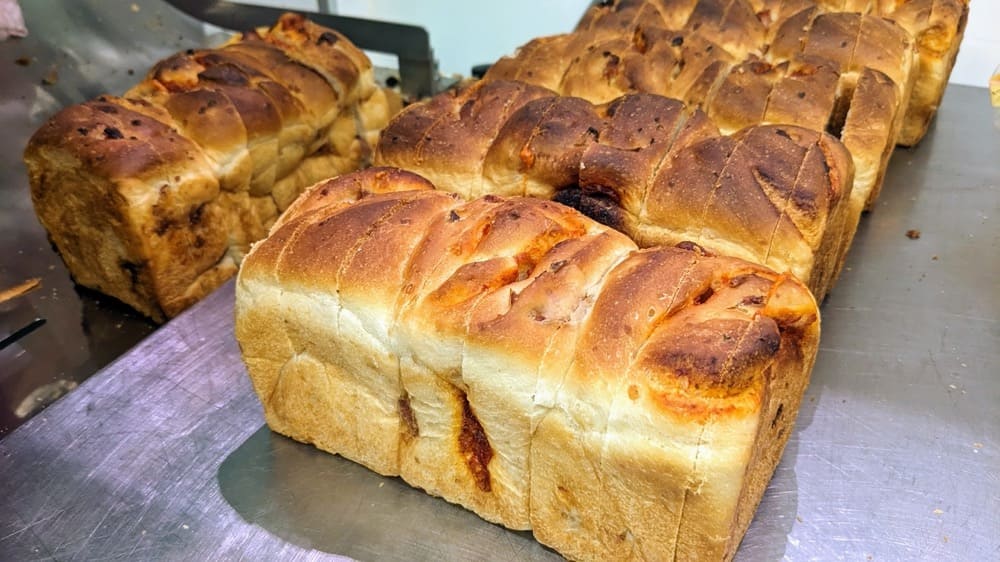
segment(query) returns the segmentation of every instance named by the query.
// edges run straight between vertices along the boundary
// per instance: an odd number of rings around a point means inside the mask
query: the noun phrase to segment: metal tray
[[[821,350],[794,433],[738,555],[738,560],[1000,560],[1000,139],[986,89],[950,86],[931,134],[916,149],[895,152],[880,201],[862,223],[840,282],[824,304]],[[560,558],[524,533],[509,532],[461,509],[341,459],[271,434],[264,425],[232,336],[232,283],[156,332],[0,442],[0,559],[308,560],[347,557],[363,560],[544,560]],[[66,325],[50,319],[51,328],[81,329],[71,315]],[[50,336],[51,353],[68,353]],[[5,217],[31,210],[4,209]],[[920,230],[919,239],[907,238],[908,230]]]
[[[220,33],[207,34],[205,25],[162,0],[33,0],[21,3],[30,33],[26,38],[0,42],[0,151],[0,256],[0,291],[37,278],[42,289],[0,304],[0,437],[116,358],[156,329],[156,325],[112,298],[75,286],[33,213],[26,174],[21,156],[28,139],[43,122],[62,107],[107,93],[121,93],[140,80],[149,67],[174,52],[220,42],[226,37]],[[371,48],[397,53],[400,69],[375,68],[376,79],[400,82],[404,94],[418,96],[450,83],[438,75],[432,82],[433,62],[426,31],[418,27],[315,14],[315,18],[350,33],[354,39]],[[282,10],[216,1],[171,0],[176,4],[208,21],[234,29],[245,29],[275,21]]]

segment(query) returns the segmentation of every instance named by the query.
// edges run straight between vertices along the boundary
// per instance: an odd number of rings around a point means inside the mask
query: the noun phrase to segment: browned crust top
[[[343,177],[310,191],[312,199],[333,198],[326,205],[304,204],[249,255],[240,274],[242,279],[268,279],[291,290],[326,291],[349,295],[359,291],[358,282],[382,291],[367,297],[410,312],[401,320],[420,322],[435,332],[425,336],[466,337],[471,344],[503,347],[514,358],[540,357],[549,338],[559,329],[580,330],[574,354],[575,372],[612,381],[628,379],[670,395],[673,406],[681,395],[700,402],[733,396],[758,385],[782,345],[794,345],[791,339],[818,328],[818,310],[808,290],[796,281],[740,260],[713,256],[697,248],[660,248],[639,251],[629,240],[561,205],[537,199],[488,197],[466,203],[440,191],[427,190],[375,193],[396,184],[400,189],[427,186],[420,176],[389,169],[374,169]],[[358,266],[366,268],[364,277],[351,273]],[[366,259],[367,252],[378,253],[377,260]],[[394,279],[390,286],[379,279]]]
[[[156,167],[203,158],[198,141],[210,140],[206,145],[223,147],[259,138],[273,138],[288,125],[300,121],[307,113],[315,120],[321,104],[349,93],[356,98],[355,88],[362,73],[371,69],[365,55],[342,36],[294,14],[286,14],[268,32],[244,34],[243,42],[217,49],[191,50],[175,54],[154,66],[146,77],[123,98],[108,95],[64,109],[48,120],[27,143],[26,156],[44,148],[64,150],[78,158],[86,167],[104,176],[141,178]]]
[[[65,108],[44,124],[29,140],[26,155],[42,150],[65,150],[78,158],[82,167],[102,176],[114,178],[143,178],[152,170],[179,162],[201,159],[201,149],[168,124],[171,120],[166,112],[141,100],[128,100],[112,96],[102,96],[94,100]]]
[[[737,244],[746,244],[759,259],[766,260],[781,216],[788,215],[778,236],[800,237],[812,248],[820,242],[828,214],[850,191],[853,170],[850,157],[839,143],[829,135],[794,126],[752,126],[728,136],[720,135],[701,111],[687,109],[680,102],[650,94],[631,94],[598,106],[581,99],[538,93],[506,106],[506,123],[484,127],[467,116],[467,108],[482,104],[482,98],[514,91],[516,83],[492,80],[458,92],[444,94],[402,112],[385,129],[377,150],[376,163],[402,166],[455,179],[438,187],[463,193],[461,180],[478,177],[483,168],[508,170],[512,177],[524,177],[548,187],[548,193],[533,193],[577,206],[608,225],[626,231],[637,221],[670,226],[671,221],[714,229]],[[511,185],[507,192],[524,193]]]

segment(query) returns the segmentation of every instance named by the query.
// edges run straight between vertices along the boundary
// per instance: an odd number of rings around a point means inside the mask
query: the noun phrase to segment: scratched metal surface
[[[1000,560],[1000,196],[1000,139],[985,89],[951,87],[931,135],[917,149],[896,151],[877,210],[864,219],[842,279],[824,307],[824,331],[821,350],[796,430],[739,553],[738,560]],[[218,559],[305,560],[349,557],[361,560],[545,560],[559,558],[530,539],[479,520],[476,516],[337,458],[271,434],[264,426],[232,338],[232,285],[227,286],[171,323],[0,442],[0,560]],[[17,219],[30,211],[26,198],[8,189],[0,207],[0,241],[42,256],[0,263],[0,279],[38,269],[47,292],[32,294],[26,306],[49,316],[48,332],[35,332],[31,364],[58,363],[51,371],[90,369],[151,329],[138,320],[107,310],[88,294],[77,295],[36,224]],[[103,59],[87,59],[75,33],[102,22],[58,17],[52,2],[24,2],[29,14],[53,14],[45,24],[68,35],[0,44],[0,57],[17,58],[39,45],[64,45],[24,68],[10,65],[0,86],[5,126],[3,188],[23,179],[17,144],[55,107],[128,84],[135,78],[101,71]],[[140,68],[181,44],[150,0],[132,4],[119,1],[118,21],[133,22],[86,52],[122,60],[103,68]],[[35,86],[54,61],[61,74],[56,86]],[[133,51],[109,48],[142,37]],[[904,236],[910,228],[922,231],[915,241]],[[0,362],[5,374],[22,363]]]
[[[75,285],[33,213],[22,152],[30,136],[49,117],[65,106],[107,93],[121,93],[140,80],[143,74],[157,61],[177,51],[220,42],[225,37],[222,31],[206,35],[205,26],[161,0],[33,0],[21,3],[30,36],[0,42],[0,188],[0,291],[37,277],[41,288],[0,305],[0,341],[28,325],[41,326],[0,350],[0,436],[6,434],[153,332],[157,326],[117,300]],[[377,79],[393,74],[389,69],[375,68]]]
[[[985,89],[951,87],[931,135],[915,150],[897,150],[878,209],[864,219],[842,280],[824,306],[824,331],[820,353],[795,432],[738,555],[738,560],[999,560],[1000,556],[1000,250],[1000,131],[994,129]],[[361,560],[546,560],[559,558],[523,533],[507,532],[465,511],[335,457],[271,434],[265,427],[232,338],[232,288],[229,284],[0,442],[0,557],[12,559],[210,559],[309,560],[345,556]],[[905,237],[909,229],[920,229],[919,240]]]
[[[0,436],[19,425],[51,401],[118,357],[155,329],[155,325],[116,300],[75,286],[60,258],[51,248],[45,232],[34,216],[22,154],[29,137],[43,122],[62,107],[108,93],[121,93],[135,83],[154,62],[177,51],[206,43],[202,25],[159,0],[31,0],[22,4],[29,37],[0,42],[0,254],[0,290],[37,277],[41,282],[40,289],[0,305],[0,339],[39,318],[46,323],[0,351]]]

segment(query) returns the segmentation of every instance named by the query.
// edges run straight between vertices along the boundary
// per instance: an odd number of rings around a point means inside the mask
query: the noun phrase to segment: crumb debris
[[[921,235],[921,231],[917,229],[911,229],[906,231],[906,235],[908,239],[914,240],[919,239]]]
[[[27,395],[15,409],[14,414],[18,417],[24,419],[40,411],[64,395],[78,386],[77,382],[59,378],[53,382],[40,386]]]
[[[0,303],[2,303],[21,296],[38,288],[41,287],[41,278],[33,278],[8,288],[0,290]]]
[[[130,8],[130,9],[133,13],[137,13],[140,12],[140,6],[136,3],[131,3]]]
[[[932,261],[937,261],[939,259],[938,255],[933,255],[931,258]]]
[[[933,510],[933,514],[936,515],[940,516],[941,515],[945,512],[939,508],[937,508]]]
[[[49,86],[55,85],[58,81],[58,73],[55,67],[53,67],[42,77],[41,81],[42,85]]]
[[[29,56],[22,56],[15,59],[15,64],[22,66],[28,66],[31,64],[32,60]]]

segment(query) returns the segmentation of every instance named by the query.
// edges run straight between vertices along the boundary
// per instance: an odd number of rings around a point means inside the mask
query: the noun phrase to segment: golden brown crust
[[[38,130],[26,152],[33,201],[41,223],[47,227],[78,282],[113,295],[155,319],[178,312],[190,303],[187,288],[210,282],[221,271],[235,272],[231,264],[221,263],[226,250],[223,211],[218,202],[219,187],[201,150],[171,127],[149,115],[170,119],[166,112],[143,103],[104,96],[94,101],[68,108]]]
[[[835,107],[838,89],[839,73],[832,61],[816,57],[801,55],[784,64],[788,65],[785,73],[774,85],[768,98],[764,122],[779,123],[797,123],[803,127],[817,131],[825,130]]]
[[[853,196],[870,209],[879,191],[887,162],[885,147],[918,142],[938,104],[960,41],[968,8],[966,0],[912,0],[905,2],[831,2],[812,0],[776,1],[752,0],[621,0],[591,6],[573,34],[537,39],[511,57],[500,60],[485,80],[514,79],[541,84],[560,93],[603,103],[627,93],[648,92],[675,98],[706,111],[724,134],[757,124],[794,124],[818,131],[824,130],[844,140],[852,154],[858,180],[853,187]],[[847,115],[877,115],[877,125],[869,129],[858,119],[847,120]],[[895,92],[888,92],[889,84],[871,85],[872,72],[886,76]],[[869,76],[867,85],[857,88],[860,77]]]
[[[723,137],[702,112],[689,112],[680,102],[648,94],[627,95],[598,107],[578,98],[547,95],[542,90],[530,96],[501,95],[518,90],[517,82],[489,81],[464,90],[443,94],[401,113],[385,130],[375,156],[378,164],[401,166],[425,174],[440,188],[471,198],[483,193],[537,196],[567,203],[632,236],[645,246],[691,241],[722,254],[733,255],[797,275],[822,296],[835,280],[827,272],[835,271],[846,247],[840,243],[861,213],[844,218],[853,172],[849,158],[833,138],[794,126],[754,126]],[[486,128],[466,117],[468,109],[490,104],[492,99],[514,100],[498,113]]]
[[[905,146],[916,145],[925,134],[940,102],[952,68],[956,59],[968,18],[969,0],[909,0],[905,2],[878,2],[879,15],[893,21],[906,29],[916,44],[916,58],[914,85],[907,104],[907,110],[901,124],[896,143]]]
[[[903,128],[906,105],[915,80],[913,42],[903,28],[883,18],[846,12],[827,13],[803,2],[760,7],[770,25],[766,33],[755,27],[747,35],[730,31],[731,19],[742,21],[748,16],[742,1],[722,4],[702,1],[681,7],[680,3],[660,2],[654,13],[684,13],[682,27],[672,32],[655,21],[636,19],[636,3],[620,3],[601,11],[602,15],[573,34],[538,40],[549,48],[539,57],[540,45],[498,62],[499,71],[486,74],[487,82],[509,76],[535,83],[534,77],[546,77],[545,84],[562,94],[582,97],[598,104],[624,94],[638,92],[654,93],[685,101],[690,106],[703,109],[722,132],[728,134],[759,124],[794,124],[818,131],[824,130],[845,140],[865,136],[868,142],[848,142],[859,180],[853,187],[853,196],[869,208],[878,192],[886,164],[884,147],[894,145],[897,132]],[[870,87],[856,88],[859,77],[876,71],[889,78],[894,94]],[[880,119],[888,118],[892,125],[867,128],[857,119],[846,120],[846,115],[879,114]],[[549,77],[561,76],[557,88]],[[615,19],[619,7],[625,20]]]
[[[487,197],[466,202],[436,190],[371,193],[426,184],[407,172],[375,169],[316,187],[246,260],[237,284],[236,335],[267,420],[272,429],[360,462],[474,510],[488,520],[532,532],[571,559],[667,559],[679,554],[728,558],[736,548],[786,440],[816,351],[819,319],[815,301],[804,285],[759,266],[695,249],[661,248],[640,251],[625,237],[562,206],[538,199]]]
[[[297,14],[286,14],[262,37],[265,41],[279,47],[291,58],[307,66],[321,74],[337,91],[345,100],[341,102],[345,104],[369,97],[375,89],[374,82],[369,79],[371,74],[371,63],[361,50],[340,33],[318,25]]]
[[[936,110],[958,51],[968,15],[968,0],[910,0],[889,2],[809,0],[739,0],[732,2],[717,0],[619,0],[592,6],[581,20],[576,33],[600,31],[606,34],[629,34],[639,26],[654,26],[677,30],[711,39],[737,59],[746,62],[762,57],[775,64],[790,60],[809,43],[815,43],[810,50],[815,53],[821,51],[835,59],[853,56],[858,70],[864,66],[883,72],[900,84],[913,80],[912,95],[907,87],[902,105],[905,109],[896,143],[909,146],[919,142]],[[896,64],[898,55],[890,52],[908,44],[915,45],[915,63],[911,72],[904,64]],[[859,30],[858,21],[864,21],[865,29]],[[814,23],[820,24],[816,31],[810,31]],[[674,96],[691,101],[675,92]]]
[[[286,15],[270,30],[245,34],[243,38],[218,49],[190,50],[165,59],[123,97],[106,96],[62,110],[36,132],[25,151],[36,212],[78,282],[119,298],[159,322],[180,312],[232,276],[250,243],[262,237],[281,211],[307,186],[318,180],[368,164],[371,136],[388,121],[388,98],[375,87],[367,59],[343,37],[293,15]]]
[[[559,89],[566,69],[573,55],[573,50],[567,45],[578,39],[571,35],[536,38],[519,48],[515,57],[503,57],[491,66],[487,74],[489,80],[519,81],[537,85],[554,91]]]
[[[322,207],[354,202],[373,194],[388,193],[402,191],[434,190],[433,184],[421,177],[396,168],[380,167],[372,167],[355,173],[347,174],[318,182],[304,191],[276,222],[272,228],[272,232],[291,220]]]
[[[331,113],[336,106],[337,93],[330,84],[314,71],[302,64],[293,60],[279,48],[262,41],[244,41],[226,45],[222,51],[227,56],[267,73],[273,81],[285,85],[290,93],[299,100],[303,108],[317,123],[314,128],[320,128],[320,123],[328,122],[332,117]]]
[[[94,100],[65,109],[55,118],[45,123],[34,135],[31,144],[69,152],[98,174],[124,178],[143,178],[159,166],[199,155],[200,149],[168,125],[169,116],[154,106],[139,102],[148,113],[135,111],[127,100],[110,96],[103,96]],[[126,152],[129,158],[115,158],[114,154]],[[148,117],[149,113],[158,114],[160,120]],[[151,140],[157,139],[155,148]]]

